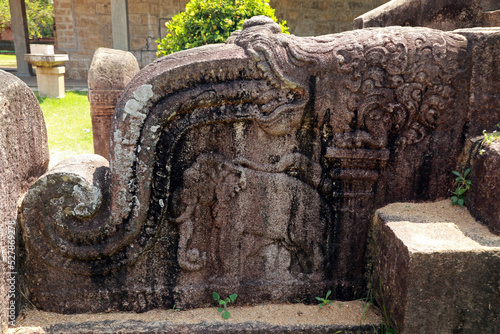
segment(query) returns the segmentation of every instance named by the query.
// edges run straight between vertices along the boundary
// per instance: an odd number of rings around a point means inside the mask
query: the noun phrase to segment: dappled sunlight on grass
[[[87,97],[87,92],[75,91],[67,91],[65,97],[60,99],[50,98],[41,98],[37,96],[45,119],[48,136],[48,143],[51,156],[51,160],[60,160],[76,154],[93,153],[92,129],[90,113],[90,106]],[[56,161],[50,161],[52,165]]]
[[[16,58],[15,54],[0,54],[0,68],[16,68],[17,66]]]

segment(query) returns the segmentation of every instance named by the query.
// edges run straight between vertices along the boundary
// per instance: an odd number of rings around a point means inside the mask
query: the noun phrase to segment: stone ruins
[[[109,136],[112,118],[117,102],[125,87],[133,77],[139,70],[139,66],[135,57],[129,52],[105,48],[98,48],[94,54],[88,73],[88,95],[91,111],[93,135],[94,152],[109,160]]]
[[[344,301],[364,298],[372,291],[379,304],[386,308],[398,333],[435,332],[494,333],[500,331],[500,256],[499,215],[494,194],[500,184],[497,170],[500,148],[497,144],[486,147],[485,155],[477,158],[474,138],[500,121],[498,102],[498,69],[491,62],[499,52],[500,30],[467,29],[449,32],[420,27],[391,27],[356,30],[333,35],[304,37],[282,34],[278,25],[266,17],[253,17],[224,44],[206,46],[169,55],[143,68],[124,88],[111,121],[109,161],[98,155],[82,155],[64,161],[32,184],[20,207],[20,289],[37,309],[59,313],[136,312],[177,307],[184,309],[213,306],[212,293],[238,294],[238,306],[301,300],[311,303],[331,289],[331,298]],[[472,166],[475,189],[470,191],[470,211],[483,225],[478,223],[463,209],[449,222],[444,214],[452,209],[449,198],[453,185],[453,170]],[[113,51],[103,49],[93,59],[112,57]],[[97,89],[92,87],[89,95],[92,102]]]
[[[46,130],[42,112],[35,96],[29,87],[13,75],[0,70],[0,133],[0,247],[1,251],[0,276],[2,280],[0,284],[0,332],[4,330],[8,323],[14,321],[16,316],[15,312],[19,310],[19,299],[9,298],[15,294],[19,295],[16,288],[19,283],[19,277],[16,273],[19,259],[16,249],[19,239],[20,231],[16,223],[19,200],[33,182],[40,176],[47,171],[49,159]]]

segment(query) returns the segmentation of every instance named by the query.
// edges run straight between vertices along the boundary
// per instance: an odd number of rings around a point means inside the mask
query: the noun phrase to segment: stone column
[[[65,97],[65,84],[64,80],[65,66],[57,66],[53,67],[36,67],[37,75],[37,85],[41,97],[60,98]]]
[[[112,28],[113,48],[116,49],[127,51],[129,50],[129,42],[128,19],[128,0],[111,0],[111,6]]]
[[[111,121],[116,104],[124,88],[132,78],[139,70],[138,62],[134,56],[129,52],[105,48],[99,48],[95,53],[88,74],[88,96],[90,104],[93,132],[94,152],[109,160],[110,129]]]
[[[24,0],[9,0],[10,10],[12,20],[11,21],[12,28],[14,39],[14,46],[16,55],[17,67],[17,74],[21,76],[30,76],[32,75],[30,67],[28,63],[24,59],[24,54],[29,53],[29,49],[28,34],[26,13],[25,4]]]
[[[336,276],[332,278],[337,282],[338,290],[337,297],[352,299],[365,297],[365,285],[363,281],[365,246],[369,230],[373,217],[373,205],[375,193],[375,186],[380,174],[379,169],[384,167],[389,159],[389,150],[385,149],[378,150],[366,149],[341,149],[334,147],[329,147],[325,155],[326,161],[330,168],[330,176],[333,182],[332,193],[332,200],[336,233],[336,238],[335,242],[338,246],[335,252],[336,264]]]

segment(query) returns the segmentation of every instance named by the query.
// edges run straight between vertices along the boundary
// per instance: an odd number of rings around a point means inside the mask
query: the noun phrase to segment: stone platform
[[[49,333],[73,334],[81,333],[232,333],[379,333],[382,320],[380,313],[376,308],[360,301],[335,302],[320,309],[318,305],[290,304],[272,304],[249,307],[228,307],[231,317],[227,320],[222,319],[221,314],[217,312],[216,307],[183,311],[165,310],[155,310],[144,313],[111,313],[64,315],[33,310],[25,311],[19,318],[17,326],[9,329],[6,334]]]

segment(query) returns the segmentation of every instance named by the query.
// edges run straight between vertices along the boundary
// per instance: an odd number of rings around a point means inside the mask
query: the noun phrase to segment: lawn
[[[41,98],[37,96],[45,119],[48,136],[48,143],[51,156],[51,166],[56,162],[75,154],[89,153],[93,153],[92,129],[89,103],[87,97],[87,92],[79,91],[67,91],[65,97],[60,99],[50,98]]]
[[[0,54],[0,68],[13,68],[17,67],[16,56],[13,54]]]

